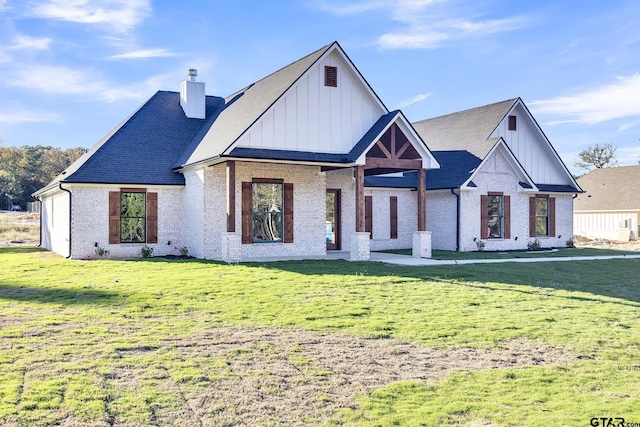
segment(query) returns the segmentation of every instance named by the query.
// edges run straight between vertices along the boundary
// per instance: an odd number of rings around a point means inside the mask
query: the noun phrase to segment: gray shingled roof
[[[482,160],[495,144],[496,139],[488,139],[495,129],[508,113],[519,98],[515,98],[492,104],[412,123],[417,132],[432,151],[467,151]]]
[[[574,201],[574,210],[603,210],[607,211],[616,210],[640,210],[640,196],[637,190],[640,179],[640,165],[634,166],[625,166],[596,169],[578,179],[576,183],[586,192],[579,195]]]
[[[56,186],[58,182],[80,183],[184,185],[184,176],[173,171],[173,165],[180,154],[184,152],[194,137],[203,126],[204,120],[186,118],[180,104],[180,94],[176,92],[159,91],[130,116],[51,182],[44,189]],[[206,101],[206,116],[215,116],[216,111],[223,105],[223,98],[207,96]]]
[[[211,159],[221,154],[226,150],[274,103],[326,52],[337,42],[334,42],[310,54],[230,96],[225,99],[225,107],[197,144],[192,144],[193,151],[184,154],[180,160],[181,165],[187,165]]]

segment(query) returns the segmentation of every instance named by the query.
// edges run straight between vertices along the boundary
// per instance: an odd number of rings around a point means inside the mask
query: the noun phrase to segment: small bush
[[[573,238],[569,238],[565,243],[567,248],[575,248],[575,244]]]
[[[102,247],[96,242],[94,246],[96,248],[94,252],[97,259],[103,259],[109,256],[110,251]]]
[[[180,246],[179,251],[180,255],[184,257],[187,257],[189,252],[188,248],[185,246],[181,247]]]
[[[480,239],[478,239],[475,241],[477,248],[477,250],[481,252],[483,251],[486,245],[486,242]]]
[[[527,243],[527,247],[529,251],[536,251],[541,250],[541,244],[539,240],[539,239],[536,238],[536,239]]]
[[[146,244],[141,248],[140,252],[142,257],[145,258],[151,258],[154,250],[153,248],[148,246]]]

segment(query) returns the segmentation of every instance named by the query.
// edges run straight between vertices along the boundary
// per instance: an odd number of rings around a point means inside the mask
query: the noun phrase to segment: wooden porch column
[[[357,166],[355,170],[356,198],[356,232],[365,232],[365,207],[364,184],[364,166]]]
[[[227,204],[226,208],[227,216],[227,232],[235,232],[235,224],[236,220],[235,207],[236,203],[235,201],[236,197],[235,178],[235,161],[226,161],[226,178]]]
[[[417,186],[418,212],[418,231],[426,231],[426,169],[418,169],[417,172],[418,179]]]

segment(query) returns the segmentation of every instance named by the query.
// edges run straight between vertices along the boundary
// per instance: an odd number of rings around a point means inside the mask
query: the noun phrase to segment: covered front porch
[[[391,242],[403,234],[406,243],[407,232],[411,233],[407,247],[411,246],[415,257],[431,257],[431,235],[426,229],[426,170],[439,167],[435,159],[401,113],[397,111],[385,115],[367,132],[347,155],[318,154],[315,172],[308,153],[250,152],[253,158],[229,158],[217,166],[217,176],[224,179],[226,187],[226,233],[221,234],[220,259],[229,262],[268,259],[272,256],[284,256],[288,259],[307,259],[326,256],[347,257],[353,261],[370,260],[372,232],[375,220],[379,219],[379,212],[375,211],[370,196],[365,195],[365,177],[416,171],[418,176],[417,187],[410,200],[391,195],[385,205],[388,231],[385,238]],[[277,207],[283,211],[276,216],[282,223],[282,238],[278,241],[256,242],[251,232],[256,220],[252,215],[251,200],[251,188],[262,181],[278,185],[275,181],[282,182],[283,202]],[[259,155],[287,156],[287,158],[258,159]],[[410,216],[406,213],[405,204],[411,204]],[[231,154],[243,154],[248,152],[239,151]],[[381,236],[378,232],[375,237],[380,241]]]
[[[371,243],[375,237],[376,246],[391,249],[399,237],[404,237],[405,247],[412,247],[414,257],[431,257],[431,233],[426,230],[426,170],[439,167],[435,159],[400,112],[393,112],[382,118],[363,138],[355,147],[361,149],[356,166],[351,167],[355,184],[354,199],[354,225],[348,241],[339,245],[340,225],[340,190],[327,187],[327,250],[349,249],[349,259],[354,261],[369,260],[371,255]],[[365,194],[365,177],[394,174],[400,174],[412,171],[417,173],[416,197],[402,197],[400,193],[389,192],[384,201],[378,200],[374,203],[373,196]],[[384,211],[384,231],[379,234],[380,212]],[[324,166],[322,170],[329,174],[337,167]],[[406,241],[407,223],[411,229],[410,241]],[[373,236],[374,224],[378,225],[378,232]],[[403,218],[408,212],[411,218]],[[411,209],[407,209],[407,204],[412,204]],[[387,248],[382,239],[386,239]]]

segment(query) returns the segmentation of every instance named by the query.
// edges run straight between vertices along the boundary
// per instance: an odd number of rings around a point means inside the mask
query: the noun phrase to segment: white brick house
[[[581,191],[520,99],[513,100],[411,124],[400,111],[388,110],[336,41],[225,98],[205,96],[204,83],[195,81],[195,69],[177,92],[160,91],[46,187],[34,194],[42,203],[41,246],[72,258],[93,257],[97,248],[107,249],[112,257],[137,257],[145,246],[152,247],[155,255],[171,255],[184,246],[195,257],[228,261],[237,261],[271,256],[312,257],[324,255],[329,250],[349,251],[351,260],[368,260],[370,250],[413,248],[414,256],[430,256],[431,249],[474,250],[479,239],[487,242],[486,250],[523,249],[530,238],[539,238],[544,246],[562,246],[572,233],[572,194]],[[543,215],[537,211],[545,203]]]
[[[189,70],[189,79],[182,83],[180,92],[159,92],[46,187],[36,193],[43,207],[42,246],[73,258],[93,257],[97,247],[107,249],[112,257],[137,257],[145,246],[153,248],[153,255],[170,255],[183,246],[195,257],[233,261],[271,256],[318,256],[335,249],[350,250],[352,260],[368,259],[371,246],[365,223],[365,198],[364,177],[381,173],[414,171],[424,178],[426,170],[440,166],[401,111],[389,112],[336,41],[225,98],[205,96],[204,83],[195,81],[196,70]],[[411,233],[426,233],[425,208],[426,185],[423,178],[418,198],[400,196],[398,212],[412,216],[412,229],[404,229],[394,247],[410,245]]]

